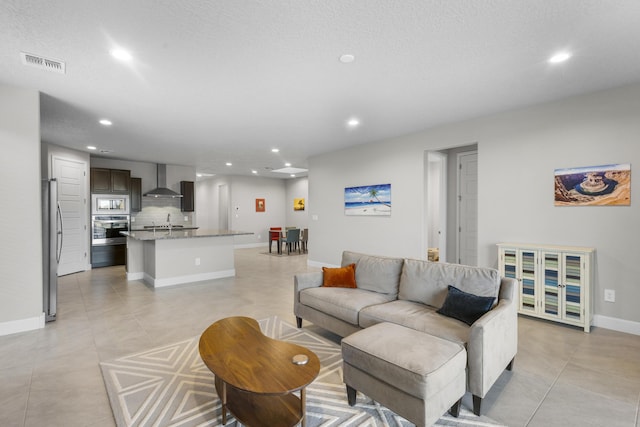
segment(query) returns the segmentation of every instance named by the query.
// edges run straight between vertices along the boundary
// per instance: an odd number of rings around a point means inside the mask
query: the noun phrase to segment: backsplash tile
[[[131,228],[134,229],[142,228],[147,225],[168,225],[167,216],[170,215],[170,222],[172,225],[193,226],[193,212],[182,212],[180,209],[180,199],[175,199],[147,198],[143,198],[142,203],[142,211],[130,214],[132,219]],[[186,222],[184,217],[188,217]]]

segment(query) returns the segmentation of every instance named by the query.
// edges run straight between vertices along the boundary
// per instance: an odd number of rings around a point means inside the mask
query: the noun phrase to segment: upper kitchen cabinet
[[[90,177],[90,185],[92,193],[106,193],[129,194],[130,190],[130,171],[126,170],[99,168],[91,168]]]
[[[130,202],[131,212],[138,212],[142,211],[142,178],[136,178],[132,177],[130,180],[130,187],[131,191],[130,196]]]
[[[194,181],[181,181],[180,183],[181,193],[183,197],[181,199],[181,210],[184,212],[195,212],[195,198]]]

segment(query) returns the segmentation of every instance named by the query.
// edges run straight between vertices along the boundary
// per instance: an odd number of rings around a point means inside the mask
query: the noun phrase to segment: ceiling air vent
[[[64,62],[59,60],[44,57],[37,55],[21,52],[22,63],[26,65],[62,74],[65,74],[66,66]]]

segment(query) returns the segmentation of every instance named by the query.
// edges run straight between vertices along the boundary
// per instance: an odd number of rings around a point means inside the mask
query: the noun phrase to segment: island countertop
[[[170,230],[166,229],[153,231],[130,231],[126,232],[122,231],[121,234],[134,240],[145,241],[149,241],[175,239],[203,238],[210,237],[219,237],[245,235],[250,235],[254,233],[248,232],[229,230],[199,229],[188,229],[186,230],[177,228]]]

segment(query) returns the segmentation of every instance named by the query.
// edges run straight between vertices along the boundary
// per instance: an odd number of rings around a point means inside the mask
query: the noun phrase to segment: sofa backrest
[[[420,302],[441,309],[447,294],[449,284],[465,292],[480,296],[490,296],[496,298],[494,305],[497,304],[497,298],[499,293],[501,280],[498,270],[488,268],[467,266],[456,264],[452,264],[411,259],[405,259],[400,280],[398,299]]]
[[[404,259],[369,255],[348,251],[344,251],[342,255],[342,267],[352,263],[356,264],[355,274],[356,284],[357,288],[390,295],[396,298],[397,296]]]

